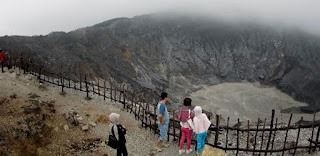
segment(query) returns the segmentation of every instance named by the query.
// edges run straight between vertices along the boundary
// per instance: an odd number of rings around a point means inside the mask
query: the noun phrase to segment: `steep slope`
[[[304,108],[305,111],[318,111],[320,104],[320,76],[319,69],[320,65],[318,61],[320,54],[320,38],[297,30],[270,27],[248,22],[233,22],[200,17],[166,13],[140,16],[132,18],[120,18],[111,20],[89,27],[76,30],[68,33],[56,32],[45,36],[23,37],[16,36],[0,38],[0,47],[16,52],[25,52],[36,56],[47,62],[68,66],[73,69],[83,68],[95,73],[102,78],[110,76],[121,82],[126,82],[138,88],[146,89],[145,92],[150,94],[151,90],[157,92],[167,89],[176,103],[184,97],[201,88],[201,85],[212,85],[227,82],[235,82],[245,80],[252,82],[257,81],[270,85],[274,85],[298,100],[309,103],[310,107]]]
[[[91,100],[85,100],[85,94],[72,90],[66,90],[67,94],[63,96],[59,94],[61,88],[45,83],[40,88],[38,79],[31,75],[20,74],[5,72],[7,73],[0,73],[0,153],[1,156],[21,155],[26,156],[45,156],[58,155],[71,156],[75,155],[79,156],[116,155],[116,151],[105,144],[108,139],[109,133],[109,124],[108,115],[113,112],[120,114],[120,123],[127,128],[127,148],[129,153],[134,156],[141,155],[148,155],[153,150],[155,141],[158,136],[142,128],[140,123],[129,113],[121,109],[121,105],[108,100],[104,101],[103,98],[93,95]],[[70,111],[77,114],[87,122],[96,122],[96,126],[90,126],[88,131],[83,131],[81,126],[77,126],[66,117],[70,115]]]

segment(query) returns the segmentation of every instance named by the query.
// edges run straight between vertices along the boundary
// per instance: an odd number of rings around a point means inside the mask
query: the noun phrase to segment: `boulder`
[[[94,122],[89,122],[89,125],[93,127],[97,126],[96,125],[96,123]]]
[[[64,130],[67,131],[69,130],[69,126],[68,125],[64,125]]]
[[[223,150],[211,147],[212,146],[205,145],[201,152],[199,156],[214,156],[212,155],[217,156],[227,156],[227,155]]]
[[[27,78],[27,80],[32,80],[32,76],[30,75],[28,75]]]
[[[83,126],[81,126],[82,131],[83,130],[84,131],[88,131],[89,129],[89,125],[87,124]]]
[[[86,120],[82,117],[81,116],[77,118],[77,122],[80,124],[85,124],[86,122]]]
[[[10,69],[9,72],[9,73],[13,73],[14,71],[14,69]]]
[[[59,129],[58,127],[55,127],[54,130],[55,131],[57,132]]]

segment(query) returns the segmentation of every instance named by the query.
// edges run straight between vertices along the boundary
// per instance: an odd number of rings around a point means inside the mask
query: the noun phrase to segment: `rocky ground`
[[[45,83],[41,85],[34,76],[29,75],[12,73],[7,72],[5,73],[0,73],[0,143],[0,155],[41,155],[65,156],[72,155],[82,156],[99,155],[115,155],[115,150],[111,149],[105,145],[108,135],[108,126],[109,122],[107,117],[112,111],[121,114],[120,121],[128,129],[127,138],[127,146],[129,155],[138,156],[143,155],[166,156],[171,156],[178,155],[178,142],[171,141],[168,146],[163,152],[157,153],[153,152],[155,140],[159,137],[141,127],[141,123],[135,120],[133,115],[121,109],[121,105],[115,103],[110,101],[104,101],[102,98],[91,95],[92,100],[86,100],[84,93],[67,89],[66,94],[60,95],[61,88],[56,87]],[[301,135],[304,140],[310,135],[310,131],[302,131]],[[289,132],[289,142],[296,136],[296,132]],[[235,146],[235,140],[231,138],[229,142],[230,146]],[[246,139],[246,134],[240,134],[242,141]],[[302,155],[306,154],[305,150],[296,154]],[[221,132],[221,140],[225,133]],[[236,136],[230,132],[229,136]],[[261,133],[257,137],[261,139]],[[235,153],[227,153],[231,156]],[[276,139],[275,142],[282,142]],[[255,134],[250,134],[251,138]],[[262,144],[258,140],[258,145]],[[193,153],[188,155],[195,155],[194,151]],[[222,140],[220,144],[224,145]],[[279,133],[278,136],[284,135]],[[278,143],[274,145],[280,146]],[[213,140],[213,137],[208,138]],[[191,148],[194,149],[194,144]]]
[[[106,147],[105,142],[109,134],[108,129],[109,122],[107,117],[112,111],[121,114],[120,121],[127,129],[127,147],[130,155],[150,155],[155,144],[156,136],[148,131],[141,127],[141,123],[135,120],[133,115],[121,110],[120,105],[114,103],[109,101],[105,101],[101,98],[92,96],[92,100],[85,100],[85,94],[76,91],[66,90],[66,95],[60,95],[60,88],[55,87],[47,84],[40,85],[36,78],[32,76],[23,74],[18,76],[14,73],[9,74],[7,71],[5,74],[0,73],[0,139],[0,155],[51,155],[58,156],[76,155],[80,156],[97,155],[115,155],[115,150]]]

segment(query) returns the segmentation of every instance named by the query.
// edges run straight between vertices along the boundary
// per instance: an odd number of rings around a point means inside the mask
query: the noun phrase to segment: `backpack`
[[[114,126],[112,126],[112,134],[109,135],[109,138],[107,144],[109,146],[112,148],[117,149],[119,145],[119,141],[116,139],[114,131]]]
[[[179,109],[178,118],[181,122],[187,122],[191,117],[190,113],[191,115],[191,110],[189,108],[185,107],[182,107]]]
[[[109,146],[112,148],[117,149],[121,144],[126,143],[125,134],[126,136],[126,129],[121,125],[116,125],[118,129],[119,139],[119,140],[116,139],[114,131],[114,126],[112,126],[112,131],[111,129],[112,133],[111,131],[112,134],[109,135],[109,138],[107,144]]]

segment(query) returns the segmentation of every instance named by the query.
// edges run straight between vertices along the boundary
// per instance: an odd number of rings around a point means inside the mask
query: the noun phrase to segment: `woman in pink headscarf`
[[[199,154],[204,146],[207,135],[208,132],[207,132],[211,124],[211,123],[206,114],[202,113],[202,108],[200,106],[196,106],[194,109],[195,116],[193,120],[194,125],[194,129],[192,130],[196,133],[197,141],[197,152],[195,153]]]
[[[126,156],[128,155],[125,143],[126,143],[125,134],[126,134],[126,130],[119,122],[120,115],[116,113],[111,113],[109,116],[110,123],[109,128],[109,134],[115,135],[113,136],[118,140],[117,155],[118,156],[122,156],[120,155]]]

